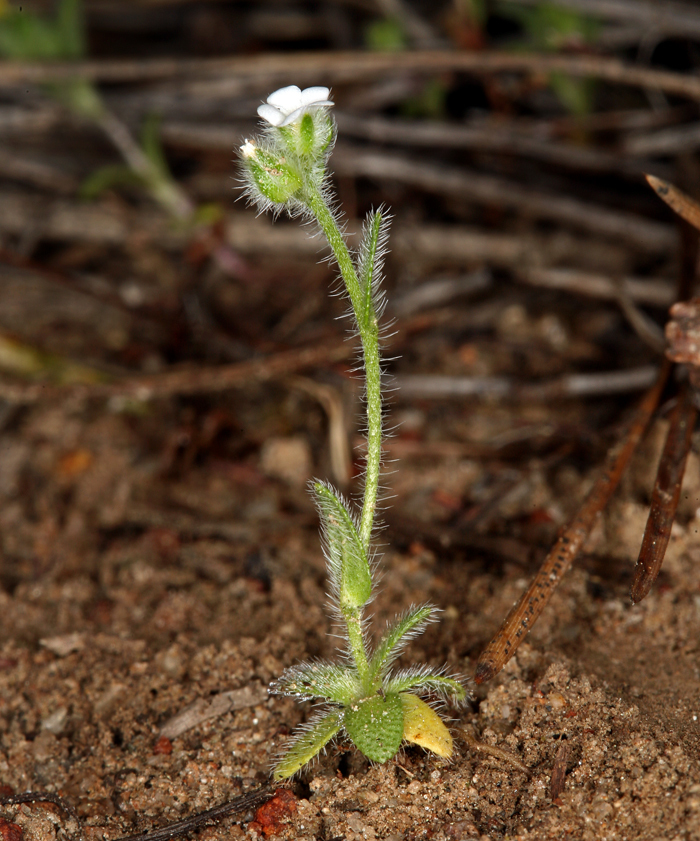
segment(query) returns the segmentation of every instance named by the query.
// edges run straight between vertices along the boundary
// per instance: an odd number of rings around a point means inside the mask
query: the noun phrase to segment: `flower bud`
[[[287,163],[284,157],[268,150],[257,146],[248,139],[240,149],[250,197],[263,205],[284,205],[294,200],[301,189],[303,184],[300,174]]]

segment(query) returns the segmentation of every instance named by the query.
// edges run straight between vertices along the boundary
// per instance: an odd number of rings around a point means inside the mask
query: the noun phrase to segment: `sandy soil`
[[[178,408],[168,403],[134,414],[93,405],[67,403],[24,411],[7,422],[0,465],[0,519],[4,558],[0,594],[0,780],[4,793],[38,790],[57,793],[77,809],[87,839],[113,838],[165,825],[260,786],[290,730],[310,712],[287,699],[267,696],[266,685],[285,667],[303,658],[334,655],[324,597],[324,569],[311,506],[288,464],[287,481],[265,475],[254,458],[182,462],[155,444],[163,427],[179,428]],[[293,784],[294,799],[280,803],[278,825],[251,811],[199,833],[203,839],[257,837],[340,839],[459,838],[700,839],[700,702],[698,698],[700,621],[700,551],[694,507],[698,486],[696,461],[688,469],[684,507],[659,585],[645,602],[632,608],[626,594],[646,512],[642,502],[660,424],[594,536],[581,563],[567,578],[525,645],[495,681],[474,691],[473,703],[451,722],[459,755],[448,765],[413,747],[383,767],[372,767],[354,752],[335,746]],[[519,562],[450,542],[456,534],[444,524],[452,501],[483,476],[483,464],[449,454],[442,458],[406,459],[391,480],[396,497],[387,528],[382,587],[374,607],[378,625],[413,601],[430,599],[444,608],[443,621],[409,647],[404,662],[445,663],[466,676],[584,487],[587,479],[567,463],[548,470],[534,459],[520,477],[520,493],[502,498],[510,517],[548,510],[550,518],[532,517],[526,523],[535,554]],[[4,806],[4,838],[15,824],[29,840],[75,837],[76,825],[51,804]],[[262,439],[278,394],[263,400],[254,388],[240,397],[236,410],[250,422],[258,412]],[[182,726],[172,719],[195,702],[201,703]]]

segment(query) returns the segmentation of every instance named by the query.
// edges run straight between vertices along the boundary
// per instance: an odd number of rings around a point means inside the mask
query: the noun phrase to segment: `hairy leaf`
[[[368,320],[379,316],[383,309],[384,303],[380,290],[384,258],[386,253],[390,221],[390,217],[381,208],[369,214],[363,226],[363,233],[357,259],[358,269],[358,277],[363,295],[363,310],[362,315],[366,325]]]
[[[319,753],[337,734],[341,727],[341,720],[342,712],[335,711],[319,713],[305,725],[298,729],[288,749],[277,764],[273,774],[274,778],[278,780],[284,779],[292,776]]]
[[[346,705],[356,699],[361,691],[356,669],[348,666],[323,662],[309,662],[294,666],[285,670],[279,679],[270,685],[270,691],[276,694],[291,695],[303,700],[321,698],[341,704]]]
[[[368,560],[354,521],[343,502],[329,486],[319,482],[313,485],[322,522],[322,530],[326,551],[329,576],[333,588],[342,608],[361,608],[371,597],[372,581]]]
[[[417,607],[413,606],[401,616],[392,627],[388,629],[378,646],[372,658],[371,665],[371,673],[373,678],[381,679],[386,673],[391,664],[410,640],[422,633],[428,623],[432,620],[437,610],[433,605],[426,604]]]
[[[384,691],[394,693],[409,692],[430,692],[441,697],[458,703],[464,700],[468,696],[464,687],[458,680],[439,673],[428,667],[422,666],[409,668],[398,672],[384,681]]]
[[[344,724],[349,737],[360,751],[371,760],[382,763],[392,758],[399,749],[403,737],[404,721],[403,705],[400,696],[391,694],[384,697],[376,695],[351,705],[345,709]]]

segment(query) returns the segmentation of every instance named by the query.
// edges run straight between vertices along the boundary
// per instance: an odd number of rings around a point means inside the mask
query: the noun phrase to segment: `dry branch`
[[[652,494],[649,516],[645,529],[631,591],[632,602],[637,603],[646,597],[659,574],[671,535],[671,529],[678,505],[687,456],[690,449],[697,411],[692,401],[692,391],[686,387],[681,392],[672,415]]]
[[[549,601],[555,589],[583,546],[594,525],[609,501],[642,437],[655,410],[669,374],[671,363],[665,362],[654,385],[646,394],[633,412],[617,442],[610,450],[596,480],[577,513],[550,551],[532,582],[511,610],[497,633],[479,658],[475,676],[477,683],[483,683],[498,674],[515,652]]]
[[[441,195],[450,195],[462,200],[491,204],[520,212],[524,215],[568,225],[607,238],[620,239],[647,252],[664,252],[670,250],[676,242],[673,228],[623,211],[611,209],[580,200],[550,193],[504,179],[459,168],[431,164],[394,155],[369,152],[351,152],[344,150],[335,157],[335,172],[352,177],[364,176],[382,180],[393,180]]]
[[[509,53],[486,51],[417,51],[401,53],[391,52],[328,52],[269,54],[206,59],[161,58],[146,60],[111,60],[76,62],[34,63],[0,62],[0,87],[12,87],[29,83],[37,84],[78,77],[104,82],[121,83],[166,80],[190,80],[183,85],[183,91],[191,94],[226,97],[254,90],[266,89],[276,83],[286,83],[292,77],[301,85],[316,83],[320,77],[330,84],[364,81],[398,72],[418,72],[431,73],[449,71],[473,72],[480,75],[502,72],[548,73],[563,72],[576,77],[595,77],[611,83],[656,89],[693,100],[700,100],[700,77],[663,70],[628,65],[616,59],[590,55],[553,55]]]

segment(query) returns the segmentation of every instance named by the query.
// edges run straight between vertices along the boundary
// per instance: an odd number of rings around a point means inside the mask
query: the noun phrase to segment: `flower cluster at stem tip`
[[[283,208],[293,215],[304,213],[308,205],[310,193],[323,192],[327,161],[335,141],[335,125],[328,111],[333,105],[328,88],[317,86],[301,90],[296,86],[288,86],[274,92],[257,110],[264,123],[263,136],[255,141],[246,140],[240,151],[244,163],[243,172],[247,194],[258,206],[261,211],[272,210],[279,213]]]
[[[369,760],[381,763],[393,758],[404,742],[416,744],[445,759],[453,753],[452,736],[438,714],[422,697],[461,704],[468,697],[461,679],[425,665],[394,670],[392,666],[410,640],[436,620],[438,609],[431,604],[413,605],[390,625],[374,645],[367,631],[365,611],[373,596],[376,553],[371,544],[378,495],[382,454],[383,408],[379,321],[385,300],[380,287],[390,216],[381,208],[368,214],[357,249],[349,249],[327,175],[327,164],[336,136],[328,87],[299,88],[291,85],[272,93],[257,112],[264,122],[262,137],[246,141],[240,150],[246,194],[260,209],[313,219],[326,238],[338,268],[361,345],[365,387],[367,446],[361,510],[324,482],[311,483],[320,518],[334,616],[338,621],[345,648],[340,662],[314,661],[288,667],[270,687],[270,692],[318,702],[322,707],[293,737],[274,767],[275,779],[291,778],[338,737],[347,737]]]

